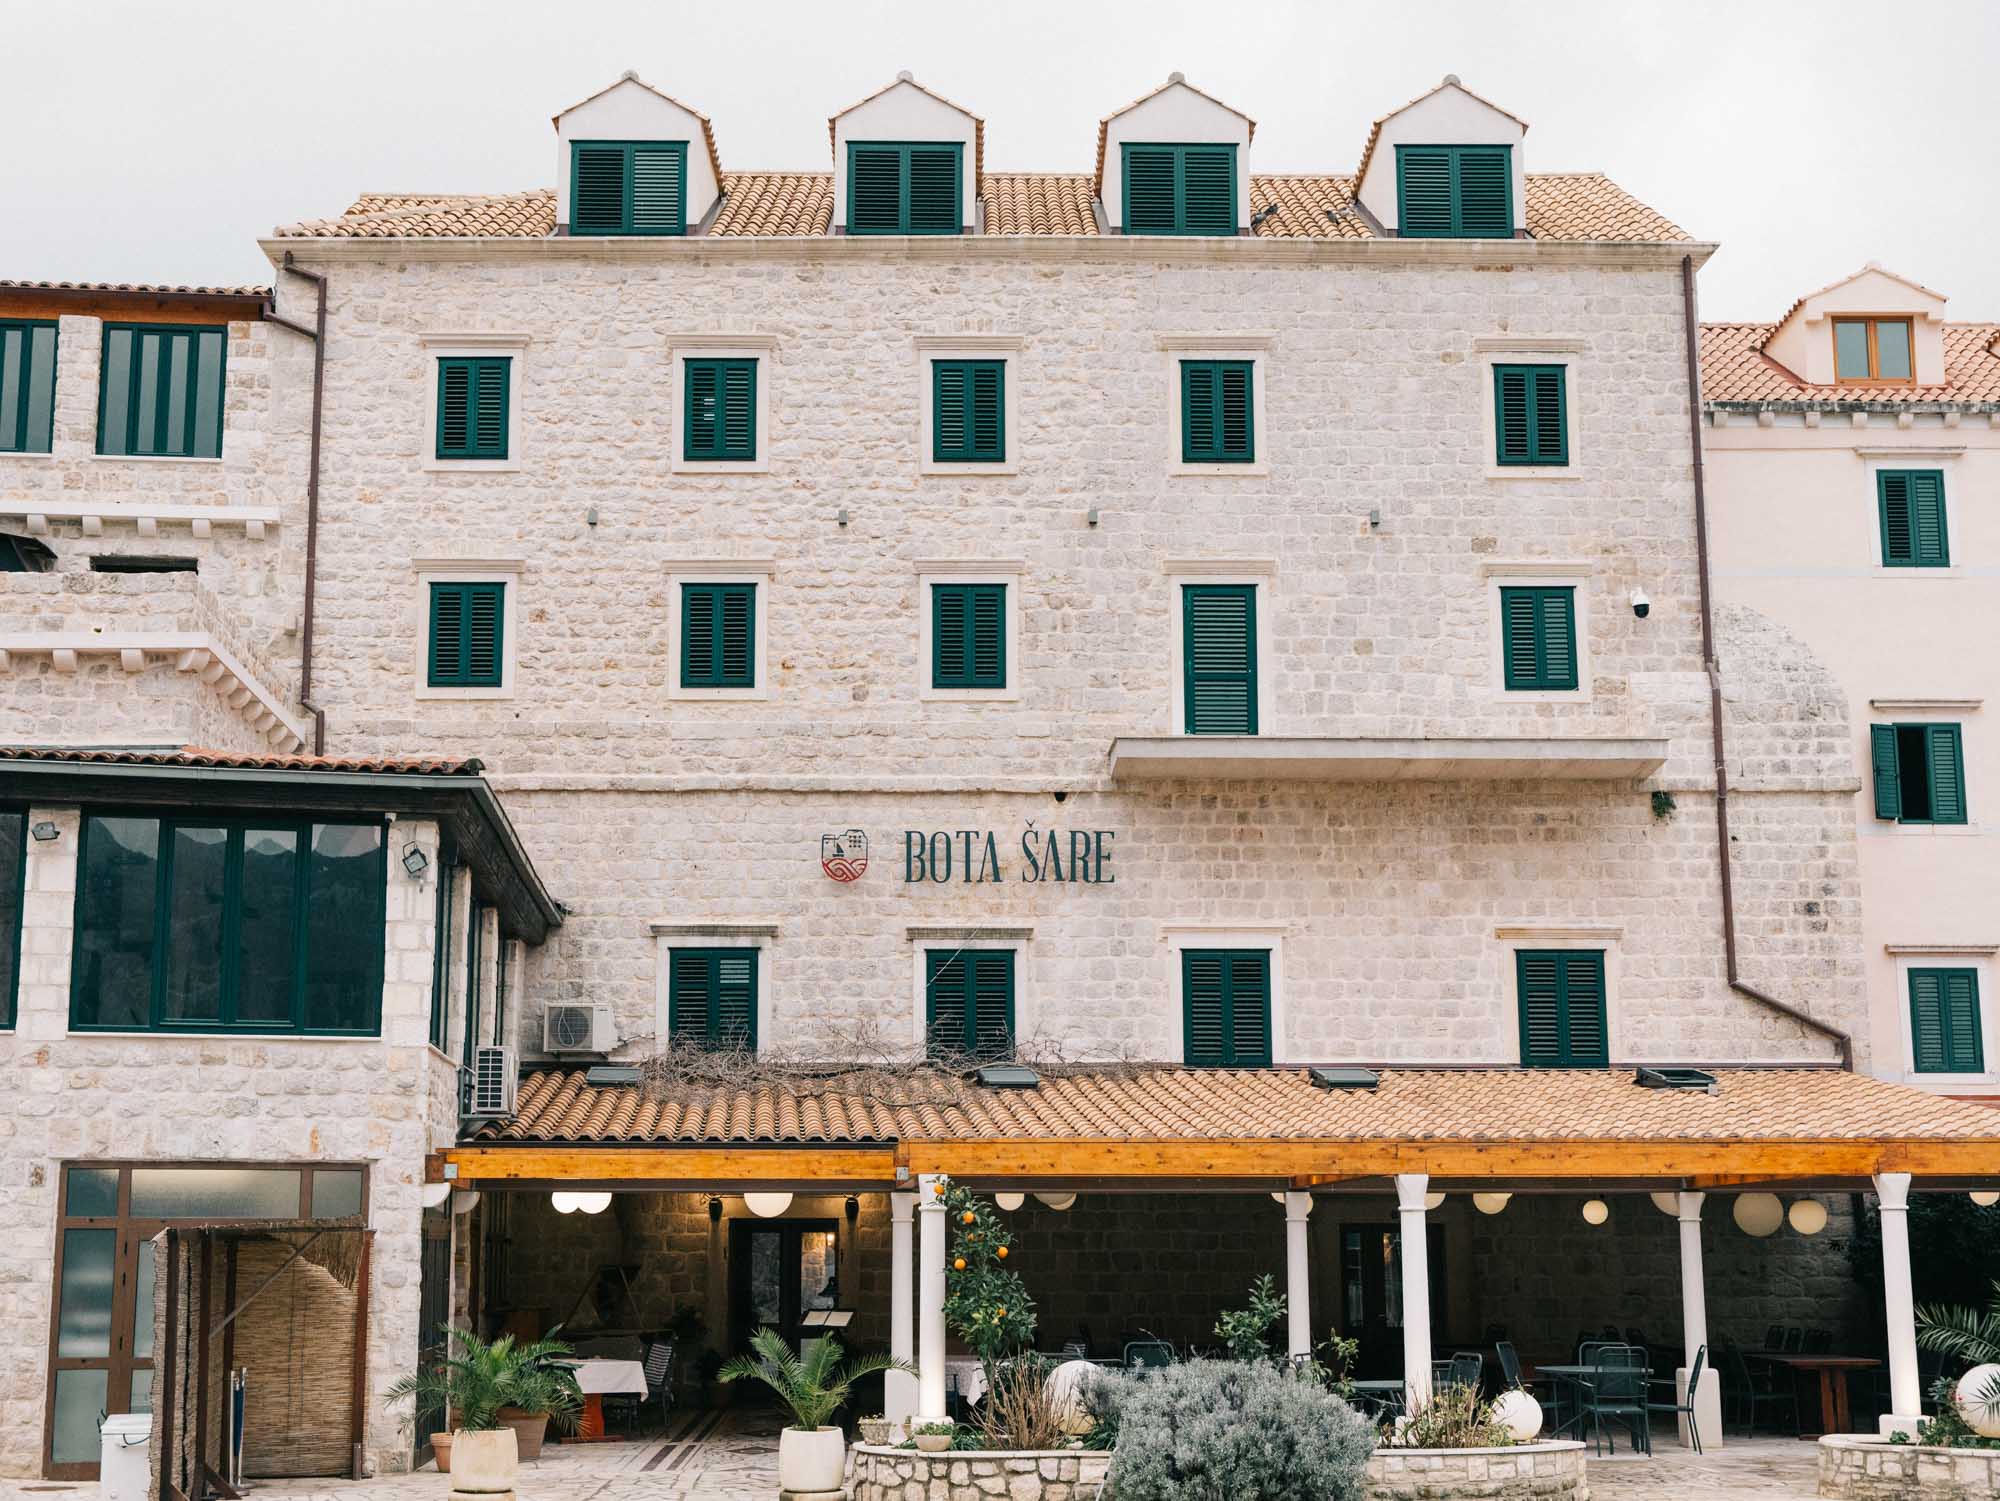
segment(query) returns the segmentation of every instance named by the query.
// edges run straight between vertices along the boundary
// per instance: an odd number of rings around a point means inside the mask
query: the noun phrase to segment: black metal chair
[[[1650,1413],[1673,1413],[1676,1418],[1685,1418],[1693,1452],[1701,1455],[1702,1450],[1695,1405],[1698,1388],[1707,1358],[1706,1346],[1698,1347],[1693,1355],[1684,1396],[1676,1395],[1666,1402],[1647,1400],[1648,1436],[1650,1436]],[[1664,1387],[1670,1395],[1676,1392],[1675,1377],[1651,1378],[1648,1387]]]
[[[1177,1356],[1172,1346],[1164,1341],[1152,1340],[1136,1340],[1127,1342],[1124,1347],[1123,1358],[1125,1367],[1132,1370],[1165,1367],[1174,1364]]]
[[[1625,1424],[1635,1450],[1650,1454],[1650,1437],[1647,1393],[1650,1374],[1645,1350],[1624,1344],[1606,1344],[1596,1351],[1592,1375],[1582,1382],[1582,1417],[1590,1426],[1594,1451],[1603,1452],[1601,1446],[1608,1443],[1610,1452],[1615,1453],[1615,1438],[1608,1438],[1604,1430],[1606,1420]]]
[[[1799,1327],[1788,1327],[1785,1332],[1782,1353],[1802,1353],[1804,1344],[1804,1330]]]
[[[1773,1325],[1768,1327],[1762,1349],[1769,1351],[1778,1351],[1783,1349],[1784,1330],[1781,1326]]]
[[[671,1409],[676,1399],[674,1375],[676,1345],[673,1340],[653,1342],[647,1349],[644,1361],[644,1368],[648,1391],[646,1401],[658,1403],[663,1433],[669,1425]]]
[[[1746,1423],[1748,1437],[1755,1437],[1760,1413],[1769,1408],[1789,1413],[1791,1433],[1795,1438],[1801,1432],[1797,1395],[1788,1369],[1781,1374],[1765,1362],[1751,1363],[1735,1345],[1724,1345],[1722,1354],[1730,1373],[1730,1383],[1724,1387],[1725,1396],[1735,1403],[1739,1418]]]

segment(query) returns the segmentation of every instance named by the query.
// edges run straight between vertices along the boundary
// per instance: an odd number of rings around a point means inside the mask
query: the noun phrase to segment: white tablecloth
[[[585,1395],[604,1394],[631,1394],[645,1397],[648,1391],[644,1367],[640,1361],[601,1358],[578,1361],[574,1369],[579,1388]]]
[[[968,1404],[977,1404],[985,1393],[985,1378],[982,1364],[977,1358],[961,1359],[953,1358],[945,1361],[949,1388],[955,1390]]]

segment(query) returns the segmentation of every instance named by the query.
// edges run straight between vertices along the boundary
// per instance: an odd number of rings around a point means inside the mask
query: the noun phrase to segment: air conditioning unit
[[[544,1049],[552,1053],[607,1053],[616,1047],[618,1040],[612,1009],[608,1005],[548,1005],[544,1012]]]
[[[516,1109],[518,1066],[515,1051],[511,1046],[489,1046],[476,1047],[469,1094],[464,1113],[473,1117],[494,1118],[512,1116]]]

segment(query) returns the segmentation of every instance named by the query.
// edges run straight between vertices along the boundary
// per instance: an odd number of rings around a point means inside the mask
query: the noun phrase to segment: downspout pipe
[[[1698,573],[1701,652],[1709,689],[1718,861],[1727,983],[1733,991],[1836,1042],[1843,1070],[1852,1071],[1855,1065],[1852,1035],[1747,983],[1741,978],[1734,901],[1723,697],[1715,647],[1701,418],[1699,338],[1693,257],[1683,256],[1681,268],[1689,398],[1690,438]]]
[[[313,699],[317,562],[328,288],[326,276],[296,267],[292,253],[287,250],[280,269],[314,285],[317,305],[311,329],[276,314],[274,298],[267,306],[265,319],[313,341],[314,357],[311,403],[304,594],[301,631],[301,667],[298,700],[313,716],[313,754],[325,755],[326,715]]]

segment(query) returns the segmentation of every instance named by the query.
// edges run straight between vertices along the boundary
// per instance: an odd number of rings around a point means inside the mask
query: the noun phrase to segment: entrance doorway
[[[732,1221],[730,1243],[731,1349],[743,1349],[757,1328],[770,1326],[797,1350],[805,1312],[840,1307],[837,1222],[833,1220],[739,1220]]]
[[[1345,1225],[1342,1236],[1343,1333],[1359,1342],[1358,1363],[1361,1371],[1371,1377],[1404,1374],[1401,1237],[1395,1224]],[[1444,1236],[1442,1228],[1433,1224],[1427,1231],[1430,1303],[1434,1322],[1440,1320],[1446,1307]]]

